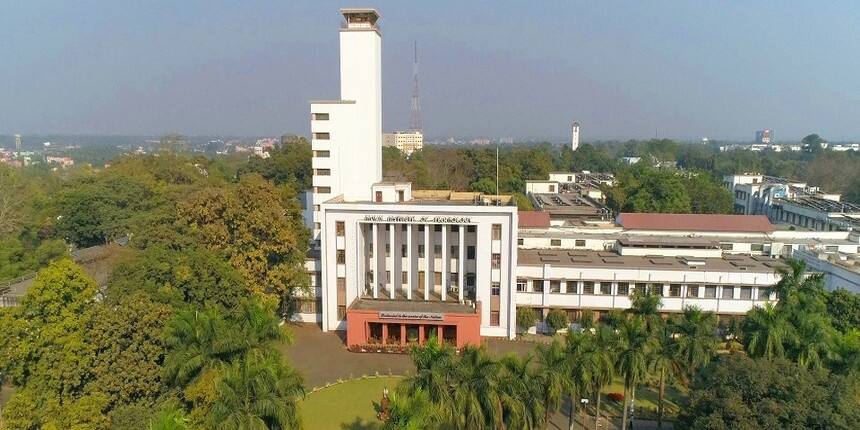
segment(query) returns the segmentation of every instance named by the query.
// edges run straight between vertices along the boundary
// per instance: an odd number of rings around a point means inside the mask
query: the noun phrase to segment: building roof
[[[542,266],[546,264],[557,267],[563,267],[587,269],[604,268],[653,270],[743,272],[762,273],[772,273],[778,268],[785,266],[784,260],[763,256],[753,256],[736,254],[726,255],[720,258],[712,257],[654,256],[623,256],[611,251],[568,250],[525,249],[519,248],[518,253],[518,264],[525,266]]]
[[[518,211],[518,228],[548,228],[550,225],[550,215],[548,212],[538,211]]]
[[[762,215],[734,215],[712,214],[668,214],[646,213],[621,213],[618,218],[618,223],[626,229],[651,230],[657,230],[727,232],[771,232],[775,229],[766,216]]]

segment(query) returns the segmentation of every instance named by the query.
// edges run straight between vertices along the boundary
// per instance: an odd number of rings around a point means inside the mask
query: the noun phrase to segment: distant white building
[[[580,124],[577,122],[573,122],[572,126],[571,137],[571,150],[576,151],[580,143]]]
[[[407,156],[411,156],[416,151],[423,149],[424,141],[422,132],[417,130],[410,131],[397,131],[393,133],[383,133],[383,147],[395,147]]]

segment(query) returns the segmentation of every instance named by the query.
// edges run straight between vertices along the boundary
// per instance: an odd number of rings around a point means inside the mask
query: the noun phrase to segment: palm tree
[[[667,379],[672,378],[677,378],[682,379],[686,377],[686,367],[683,361],[683,356],[680,351],[680,344],[673,334],[672,325],[666,324],[658,333],[655,342],[650,364],[651,369],[658,377],[658,408],[657,427],[662,429],[662,420],[664,412],[665,387]]]
[[[796,356],[797,363],[808,368],[819,369],[823,367],[825,360],[829,360],[832,356],[833,346],[833,329],[822,314],[806,314],[800,316],[795,326],[797,337],[793,350]]]
[[[795,259],[788,259],[786,263],[788,267],[780,267],[776,271],[780,278],[779,282],[773,287],[776,292],[779,299],[777,307],[782,308],[792,308],[799,302],[798,293],[806,291],[813,291],[820,290],[823,280],[823,274],[816,274],[808,275],[806,272],[806,264],[804,261]]]
[[[280,341],[288,344],[292,343],[292,337],[285,327],[280,324],[280,320],[276,314],[274,307],[267,307],[257,300],[249,299],[244,299],[238,305],[231,316],[237,321],[235,334],[240,336],[245,350],[268,347],[272,341]]]
[[[521,358],[515,355],[509,355],[502,358],[500,363],[503,370],[501,378],[500,389],[502,397],[503,420],[506,428],[531,430],[539,428],[544,419],[544,406],[538,379],[537,370],[533,364],[534,357],[530,355]]]
[[[603,325],[599,328],[595,334],[593,341],[595,348],[593,352],[593,365],[591,377],[592,377],[592,386],[595,392],[596,403],[595,408],[595,430],[598,430],[601,404],[601,392],[602,388],[610,384],[615,374],[615,369],[614,365],[616,344],[615,333],[615,328]],[[618,326],[625,319],[621,318],[616,320]]]
[[[659,315],[659,311],[662,306],[662,300],[660,295],[654,292],[651,288],[647,287],[645,288],[636,288],[631,299],[631,307],[628,311],[631,313],[642,317],[649,333],[653,333],[662,321]]]
[[[635,396],[635,386],[647,373],[648,357],[652,348],[653,339],[649,336],[647,327],[642,317],[638,316],[624,322],[619,329],[618,348],[616,363],[619,373],[623,376],[625,385],[624,394],[625,404],[623,410],[622,430],[627,430],[629,405],[627,400]]]
[[[591,392],[593,371],[596,367],[594,361],[596,357],[596,346],[593,340],[593,335],[589,332],[569,332],[566,339],[565,350],[570,383],[569,390],[569,398],[571,405],[571,409],[569,417],[568,428],[572,430],[574,428],[577,405],[581,397],[587,393]]]
[[[167,405],[150,421],[149,430],[189,430],[188,420],[185,416],[183,410],[175,405]]]
[[[401,394],[392,396],[389,412],[389,417],[383,426],[383,430],[421,430],[435,428],[438,423],[436,416],[436,409],[425,392],[419,389],[414,391],[412,395]]]
[[[712,358],[717,344],[716,332],[717,318],[713,312],[705,312],[694,306],[687,306],[679,318],[675,318],[672,323],[672,331],[678,336],[675,340],[677,347],[676,351],[688,374],[692,374],[695,370],[708,364]]]
[[[501,391],[499,387],[500,364],[489,357],[482,348],[467,347],[462,350],[460,359],[456,362],[453,392],[453,399],[457,414],[455,423],[458,428],[473,429],[496,428],[503,425]]]
[[[454,420],[456,416],[456,410],[452,394],[452,387],[455,376],[454,372],[457,359],[456,352],[450,345],[440,345],[435,337],[431,337],[423,346],[416,346],[412,348],[411,355],[416,368],[415,374],[406,378],[404,382],[405,392],[408,396],[414,396],[420,391],[426,394],[433,405],[445,416],[446,420]]]
[[[169,352],[165,359],[165,380],[170,384],[176,386],[184,386],[196,379],[202,373],[207,370],[220,367],[229,360],[232,355],[242,349],[237,336],[229,334],[229,327],[218,312],[212,309],[199,310],[188,310],[180,312],[169,321],[166,327],[165,343]]]
[[[783,357],[785,353],[784,344],[793,338],[792,328],[785,316],[777,307],[770,303],[766,303],[763,307],[755,307],[748,314],[743,323],[743,330],[748,352],[754,357],[763,357],[770,359],[777,357]]]
[[[860,330],[856,329],[851,329],[844,333],[835,332],[833,339],[832,360],[829,366],[836,372],[843,374],[849,373],[853,371],[860,371]]]
[[[217,393],[208,417],[210,428],[228,430],[262,429],[277,430],[299,429],[301,425],[297,402],[305,395],[302,378],[296,371],[287,365],[277,353],[264,354],[253,351],[245,357],[234,362],[226,372],[217,385]]]
[[[536,352],[536,360],[538,364],[538,372],[537,379],[542,390],[542,396],[544,403],[544,425],[548,429],[550,412],[557,412],[564,394],[570,392],[571,386],[571,382],[569,378],[569,361],[561,344],[556,339],[549,345],[538,345]]]

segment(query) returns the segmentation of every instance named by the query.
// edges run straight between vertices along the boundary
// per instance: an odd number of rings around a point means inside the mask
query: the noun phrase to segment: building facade
[[[383,136],[383,147],[395,147],[407,156],[411,156],[416,151],[423,149],[424,142],[422,132],[417,130],[410,131],[399,131],[392,133],[385,133]]]

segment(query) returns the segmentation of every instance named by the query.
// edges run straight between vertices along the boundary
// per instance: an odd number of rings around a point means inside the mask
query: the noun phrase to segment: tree
[[[438,421],[435,406],[431,403],[427,394],[420,390],[416,390],[413,395],[396,394],[391,397],[389,413],[389,417],[383,426],[383,430],[418,430],[433,429],[437,427]]]
[[[639,179],[638,187],[630,191],[624,210],[635,212],[678,213],[689,213],[691,209],[690,197],[685,189],[683,180],[675,172],[662,172],[648,169]]]
[[[183,410],[177,406],[172,404],[164,406],[149,423],[149,430],[189,430],[188,419],[185,415]]]
[[[662,428],[664,413],[665,388],[667,380],[676,379],[685,379],[686,375],[687,367],[679,350],[679,344],[674,337],[671,325],[664,325],[656,334],[656,339],[650,361],[650,368],[657,375],[658,381],[658,404],[657,427]]]
[[[502,358],[500,362],[502,369],[499,387],[501,392],[504,428],[517,429],[535,429],[539,428],[545,416],[543,400],[538,378],[538,371],[533,364],[534,356],[528,355],[522,358],[512,354]]]
[[[779,299],[777,307],[781,309],[795,309],[800,303],[801,299],[805,298],[810,299],[823,294],[823,274],[819,273],[807,275],[806,270],[806,264],[804,261],[795,259],[787,259],[786,266],[777,268],[777,273],[780,279],[774,287],[774,289]]]
[[[860,329],[860,294],[852,293],[843,289],[838,289],[829,293],[826,300],[827,314],[830,317],[833,327],[840,332],[847,332],[852,329]]]
[[[453,385],[453,393],[452,397],[457,413],[454,423],[458,428],[480,429],[485,428],[496,428],[503,423],[501,390],[499,386],[499,376],[500,366],[498,362],[489,357],[483,349],[466,346],[462,351],[455,369],[455,377],[450,381]]]
[[[672,331],[677,335],[675,341],[677,345],[676,351],[687,373],[691,374],[710,362],[716,348],[716,338],[717,316],[711,312],[705,312],[694,306],[688,306],[684,308],[683,313],[672,322]]]
[[[649,335],[646,325],[641,316],[637,316],[624,322],[619,330],[618,339],[618,353],[616,359],[616,364],[619,374],[624,378],[624,394],[625,404],[623,410],[622,430],[627,430],[628,420],[629,404],[632,404],[632,399],[635,395],[636,384],[647,374],[647,367],[648,357],[651,352],[653,341]]]
[[[767,430],[808,428],[827,429],[843,429],[856,428],[856,423],[860,421],[860,411],[856,406],[858,391],[856,383],[843,376],[831,374],[822,370],[814,371],[784,360],[751,359],[739,354],[729,354],[721,357],[704,369],[692,386],[689,406],[682,408],[677,425],[682,428],[711,429],[762,429]]]
[[[121,263],[112,273],[107,292],[109,301],[117,300],[138,291],[144,292],[160,302],[176,306],[187,304],[199,307],[209,304],[219,306],[228,309],[236,306],[240,298],[246,294],[246,288],[244,280],[230,264],[206,249],[198,248],[191,248],[180,251],[155,246],[147,249],[141,254],[129,262]]]
[[[782,312],[775,306],[767,302],[763,307],[755,307],[748,314],[742,324],[747,351],[754,357],[763,357],[771,359],[785,356],[785,343],[791,340],[794,334],[793,329]]]
[[[553,309],[548,312],[546,319],[546,323],[550,330],[554,333],[560,330],[568,328],[569,324],[566,312],[560,309]]]
[[[534,327],[538,319],[537,315],[533,308],[527,307],[522,307],[517,309],[517,324],[521,329],[526,330],[531,329],[529,328]]]
[[[248,173],[258,173],[264,178],[273,182],[278,185],[287,184],[295,189],[302,190],[308,189],[312,186],[311,181],[313,174],[311,161],[312,157],[312,151],[310,143],[303,137],[292,136],[282,139],[282,143],[270,149],[268,159],[254,156],[250,157],[246,165],[240,168],[238,172],[239,177]]]
[[[572,430],[574,426],[576,413],[576,406],[582,397],[591,392],[595,367],[596,347],[591,334],[586,332],[568,332],[565,342],[564,352],[566,361],[569,382],[568,389],[569,400],[571,404],[568,426]]]
[[[251,353],[232,364],[217,384],[217,395],[211,409],[209,421],[211,428],[230,430],[255,429],[288,430],[301,428],[301,421],[298,411],[298,401],[304,397],[305,392],[301,376],[284,362],[280,355],[276,352],[271,354]]]
[[[535,357],[538,367],[537,379],[542,390],[542,394],[545,414],[543,422],[548,429],[549,415],[550,412],[557,412],[564,394],[571,392],[571,382],[569,378],[569,360],[561,343],[555,340],[549,345],[537,345]]]
[[[293,191],[286,187],[277,188],[257,174],[249,174],[242,177],[234,188],[212,187],[201,190],[179,205],[179,216],[195,233],[200,234],[207,247],[214,251],[225,253],[233,266],[244,278],[251,290],[269,300],[281,301],[296,290],[308,288],[309,280],[304,264],[308,247],[309,233],[303,224],[301,212]]]
[[[631,308],[627,310],[632,314],[641,317],[648,332],[653,333],[663,322],[658,312],[662,307],[662,301],[661,296],[654,291],[653,288],[660,288],[660,286],[652,286],[643,288],[635,288],[631,300]]]
[[[615,365],[614,361],[616,352],[617,345],[615,333],[616,328],[609,326],[601,326],[595,333],[593,341],[595,347],[592,353],[591,385],[595,393],[596,404],[595,407],[595,430],[598,430],[601,405],[601,390],[612,382],[615,375]],[[623,319],[619,321],[619,326],[622,323]]]
[[[0,238],[16,231],[24,224],[24,184],[18,172],[10,166],[4,165],[0,165]]]
[[[690,209],[690,213],[707,214],[729,214],[733,213],[734,207],[734,200],[731,193],[708,173],[703,171],[697,171],[691,173],[685,182],[691,204]]]
[[[436,337],[430,337],[423,346],[416,346],[411,349],[411,356],[416,369],[414,374],[405,378],[404,383],[404,392],[409,396],[416,396],[419,391],[425,393],[433,405],[438,409],[445,421],[453,421],[455,417],[455,405],[450,387],[451,381],[455,376],[454,372],[457,358],[455,349],[448,345],[440,345]]]
[[[798,364],[805,367],[814,368],[822,368],[827,360],[831,359],[832,341],[834,331],[829,322],[823,314],[814,313],[801,315],[795,322],[794,331],[796,334],[796,341],[792,347],[792,355]]]

